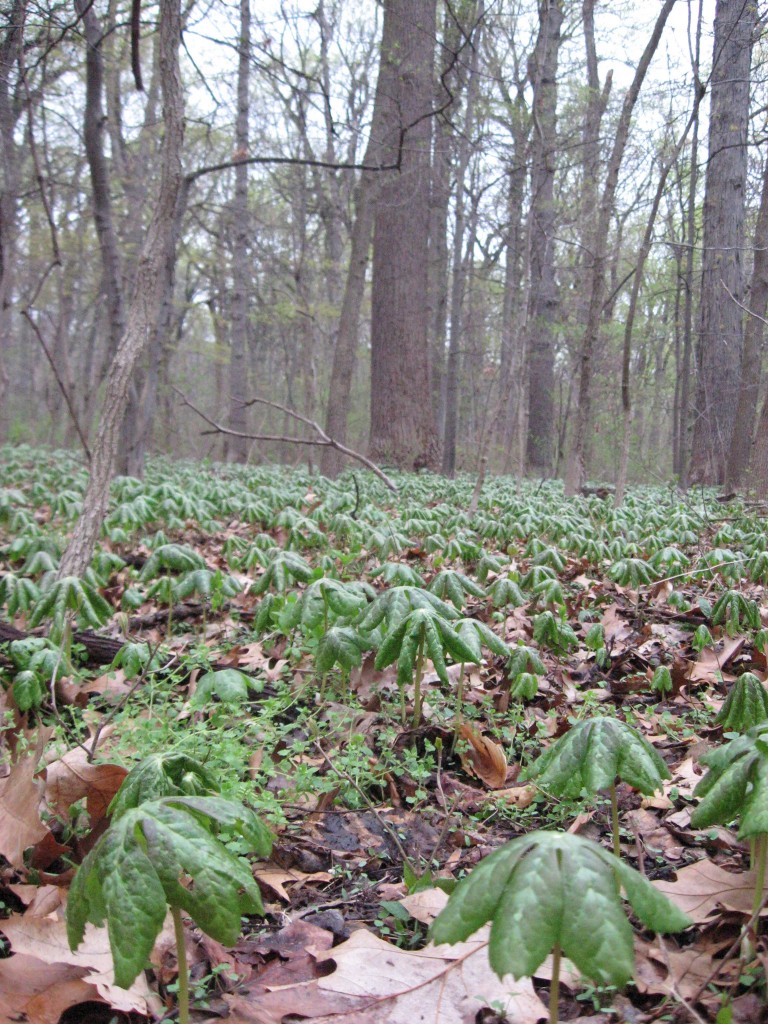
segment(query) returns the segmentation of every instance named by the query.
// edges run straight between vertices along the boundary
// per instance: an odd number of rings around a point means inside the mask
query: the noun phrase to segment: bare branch
[[[276,441],[292,444],[304,444],[334,448],[343,454],[362,463],[381,479],[390,490],[397,493],[397,488],[393,481],[373,462],[365,456],[328,436],[318,423],[280,403],[262,398],[251,399],[246,405],[262,404],[274,408],[307,425],[319,436],[315,438],[300,438],[281,435],[252,434],[232,430],[215,421],[193,404],[181,390],[173,386],[174,391],[178,394],[182,402],[214,429],[204,433],[219,433],[251,440]]]
[[[768,326],[768,319],[767,319],[751,310],[734,296],[722,279],[721,278],[721,283],[728,296],[736,305],[740,309],[763,324]]]

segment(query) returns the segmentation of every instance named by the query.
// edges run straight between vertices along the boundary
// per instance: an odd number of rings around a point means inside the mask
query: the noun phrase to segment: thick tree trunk
[[[240,25],[237,94],[237,113],[235,137],[235,151],[243,160],[235,166],[235,189],[232,207],[233,236],[230,354],[229,371],[229,424],[232,430],[245,434],[247,423],[248,375],[248,318],[250,279],[248,264],[249,225],[248,204],[248,166],[244,161],[249,148],[250,0],[240,0]],[[246,438],[229,436],[226,442],[226,455],[229,462],[246,462],[248,453],[248,442]]]
[[[409,469],[440,467],[440,445],[431,403],[430,364],[428,346],[428,310],[424,300],[428,286],[431,117],[436,9],[436,0],[388,0],[385,9],[380,76],[382,83],[387,154],[401,166],[382,183],[375,216],[372,297],[370,454],[376,461]]]
[[[105,397],[91,460],[89,480],[82,511],[60,565],[59,576],[82,576],[90,563],[107,507],[120,429],[125,411],[132,376],[157,322],[163,295],[166,263],[172,256],[174,241],[174,215],[183,180],[181,157],[183,137],[183,99],[179,69],[178,50],[181,30],[179,0],[160,0],[160,61],[163,102],[164,135],[161,153],[162,169],[156,204],[139,260],[136,284],[126,318],[126,328],[108,372]]]
[[[764,333],[764,321],[768,304],[768,162],[763,171],[761,198],[754,238],[754,259],[749,301],[750,314],[746,321],[738,400],[729,457],[726,464],[725,489],[727,493],[742,484],[749,462],[758,401],[762,341]]]
[[[608,165],[607,175],[601,199],[594,239],[594,256],[587,323],[579,359],[579,387],[575,426],[566,475],[565,490],[568,495],[574,495],[585,481],[585,451],[591,412],[592,360],[598,337],[604,300],[608,238],[620,168],[626,147],[633,110],[650,63],[654,55],[675,0],[664,0],[650,39],[642,55],[629,89],[625,96]]]
[[[530,261],[530,281],[527,332],[529,403],[526,457],[527,467],[533,475],[545,477],[551,475],[554,450],[554,362],[559,298],[555,272],[555,235],[556,208],[554,197],[556,138],[557,70],[563,12],[561,0],[539,0],[539,35],[530,63],[530,73],[533,84],[531,170],[531,205],[529,215]]]
[[[700,322],[697,357],[698,378],[690,473],[691,483],[723,484],[736,413],[743,342],[743,312],[739,305],[744,299],[743,247],[751,53],[757,15],[754,0],[718,0],[715,15],[708,158],[704,202]]]

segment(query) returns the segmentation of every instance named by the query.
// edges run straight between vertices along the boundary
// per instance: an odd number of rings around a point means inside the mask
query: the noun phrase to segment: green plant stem
[[[463,704],[464,682],[465,663],[461,662],[458,681],[455,711],[455,720],[453,737],[451,750],[454,751],[458,742],[460,729],[462,722],[462,710]]]
[[[549,1003],[549,1024],[558,1024],[559,1018],[559,998],[560,976],[561,948],[559,943],[555,943],[552,954],[552,970]]]
[[[611,807],[612,833],[613,839],[613,852],[619,858],[621,857],[618,808],[616,785],[614,780],[610,787]]]
[[[174,927],[178,967],[178,1014],[179,1024],[189,1024],[190,1019],[189,1012],[189,976],[186,953],[186,944],[180,908],[171,906],[171,911]]]
[[[418,728],[421,722],[421,681],[423,672],[424,650],[424,640],[423,637],[419,644],[415,672],[414,699],[413,728]]]

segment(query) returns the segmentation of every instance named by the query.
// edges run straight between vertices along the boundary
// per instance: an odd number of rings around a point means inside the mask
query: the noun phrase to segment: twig
[[[280,435],[253,434],[236,431],[226,427],[213,420],[191,402],[181,390],[173,386],[174,391],[179,395],[184,405],[188,406],[217,432],[250,440],[279,441],[285,443],[332,447],[345,455],[362,463],[383,481],[390,490],[397,494],[397,485],[371,460],[328,436],[318,423],[280,403],[261,398],[256,398],[244,403],[246,408],[254,404],[261,404],[274,408],[311,427],[317,434],[318,438],[299,438]]]

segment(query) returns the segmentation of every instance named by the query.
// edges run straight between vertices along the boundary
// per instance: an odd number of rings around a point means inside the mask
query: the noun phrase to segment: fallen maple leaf
[[[82,980],[83,970],[68,964],[43,962],[35,957],[18,953],[0,962],[0,1024],[17,1024],[23,1020],[37,1024],[58,1024],[67,1010],[86,1002],[99,1001],[92,987]]]

